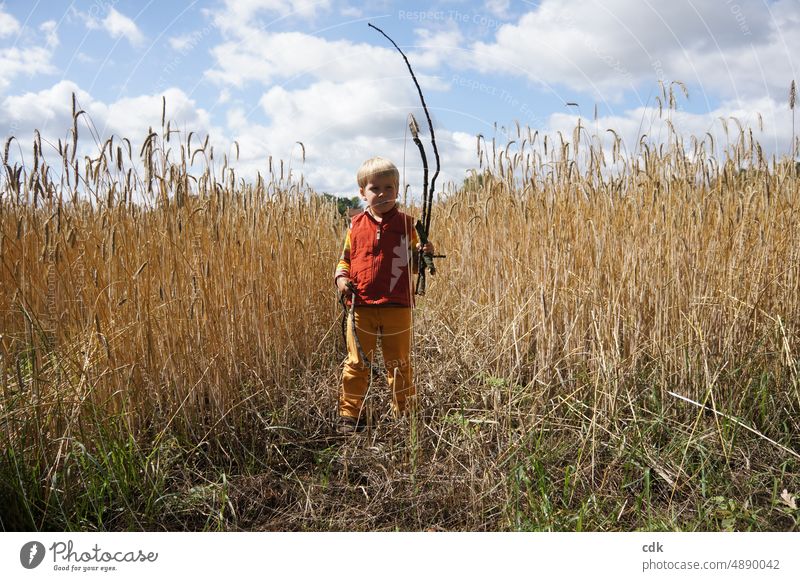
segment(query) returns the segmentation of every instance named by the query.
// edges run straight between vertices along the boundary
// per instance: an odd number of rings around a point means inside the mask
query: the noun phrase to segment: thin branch
[[[433,148],[436,165],[436,169],[430,184],[430,190],[428,193],[429,199],[432,200],[432,195],[435,188],[435,182],[439,174],[440,168],[440,159],[438,150],[435,139],[435,134],[431,118],[421,88],[408,59],[405,54],[399,47],[384,31],[370,23],[367,25],[376,30],[389,40],[402,56],[407,66],[418,92],[428,124],[431,137],[431,143]],[[430,212],[426,218],[425,230],[429,232],[430,222]]]

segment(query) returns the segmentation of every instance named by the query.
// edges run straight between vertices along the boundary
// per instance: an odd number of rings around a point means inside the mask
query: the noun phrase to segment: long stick
[[[369,26],[379,32],[394,46],[404,59],[417,90],[428,123],[436,164],[436,169],[430,184],[430,188],[427,187],[427,160],[422,145],[415,132],[416,122],[412,120],[410,125],[415,142],[420,152],[424,166],[423,209],[421,219],[417,222],[416,227],[420,241],[424,246],[428,241],[432,213],[433,195],[435,188],[435,182],[440,170],[440,159],[435,139],[435,133],[429,111],[422,90],[406,55],[400,48],[384,31],[368,22]],[[435,274],[436,270],[433,259],[434,255],[420,251],[419,269],[417,283],[416,294],[421,295],[425,294],[425,280],[426,270],[430,270],[431,274]]]
[[[428,124],[431,136],[431,142],[434,152],[436,163],[436,170],[431,181],[430,191],[434,192],[434,185],[440,169],[440,160],[437,146],[435,140],[435,134],[427,105],[426,105],[423,93],[408,59],[403,51],[399,47],[384,31],[370,23],[367,25],[376,30],[389,40],[402,56],[407,66],[413,81],[417,89]]]

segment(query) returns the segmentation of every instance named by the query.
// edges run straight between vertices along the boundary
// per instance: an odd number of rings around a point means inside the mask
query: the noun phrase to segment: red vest
[[[409,250],[414,230],[413,218],[401,212],[395,207],[382,217],[382,222],[377,222],[367,210],[359,214],[352,219],[350,234],[350,277],[357,289],[356,305],[360,304],[412,306],[413,302],[409,273],[410,259]]]

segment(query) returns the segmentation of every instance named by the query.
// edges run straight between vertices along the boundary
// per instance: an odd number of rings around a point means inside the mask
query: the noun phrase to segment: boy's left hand
[[[428,241],[424,246],[420,243],[417,244],[417,250],[420,251],[420,250],[427,254],[434,254],[435,252],[434,246],[432,242]]]

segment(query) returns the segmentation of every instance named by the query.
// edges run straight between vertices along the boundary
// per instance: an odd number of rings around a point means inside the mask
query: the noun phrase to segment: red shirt
[[[382,216],[382,221],[378,222],[369,212],[363,212],[353,217],[345,242],[345,246],[334,277],[346,276],[352,280],[356,288],[356,304],[409,306],[413,306],[413,292],[411,286],[410,271],[415,272],[415,250],[417,237],[414,228],[413,218],[401,212],[396,207]]]

